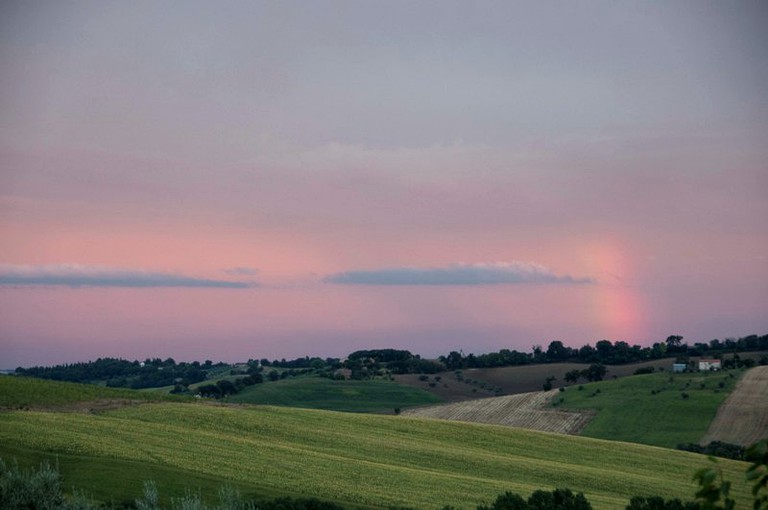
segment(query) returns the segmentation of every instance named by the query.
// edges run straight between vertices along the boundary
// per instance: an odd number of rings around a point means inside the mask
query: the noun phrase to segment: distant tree
[[[280,379],[280,375],[278,371],[276,370],[271,370],[268,374],[268,379],[269,377],[270,381],[278,381],[276,380]]]
[[[564,377],[565,381],[570,383],[575,384],[582,375],[581,371],[577,369],[567,371]]]
[[[569,359],[571,355],[571,351],[568,347],[564,346],[563,342],[559,341],[552,341],[549,345],[546,354],[547,359],[550,361],[563,361]]]
[[[586,369],[582,370],[581,375],[591,382],[597,381],[601,381],[607,373],[607,369],[604,365],[600,363],[592,364]]]
[[[198,393],[202,396],[210,398],[221,398],[221,392],[218,386],[214,384],[209,384],[207,385],[202,385],[197,388]]]
[[[595,347],[598,360],[602,363],[610,362],[612,358],[613,354],[613,344],[608,340],[603,339],[597,342]]]
[[[666,342],[668,348],[668,352],[679,352],[683,350],[682,345],[683,336],[677,335],[671,335],[667,337]]]
[[[587,344],[580,348],[578,352],[578,356],[580,360],[586,362],[590,362],[595,361],[596,353],[594,348],[591,345]]]

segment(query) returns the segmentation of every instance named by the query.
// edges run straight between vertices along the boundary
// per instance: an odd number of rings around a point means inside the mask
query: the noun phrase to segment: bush
[[[682,443],[677,445],[677,449],[686,451],[736,460],[744,460],[745,456],[745,448],[739,445],[718,441],[714,441],[704,446],[694,443]]]
[[[687,502],[683,503],[680,499],[665,500],[659,496],[650,496],[646,497],[636,496],[630,500],[630,504],[626,508],[626,510],[699,510],[699,504],[692,502]]]
[[[7,466],[0,458],[0,507],[4,510],[90,510],[96,508],[81,494],[74,494],[72,498],[65,499],[61,489],[61,479],[58,471],[46,463],[41,464],[39,470],[20,470],[17,464]]]
[[[553,491],[536,490],[527,500],[516,494],[509,492],[499,495],[491,506],[478,506],[477,510],[591,510],[591,505],[582,493],[575,494],[569,489],[556,489]]]

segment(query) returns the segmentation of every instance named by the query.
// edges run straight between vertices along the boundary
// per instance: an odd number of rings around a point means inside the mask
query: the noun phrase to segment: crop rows
[[[717,440],[735,444],[748,445],[768,436],[768,366],[761,366],[750,369],[742,378],[736,387],[719,409],[707,433],[702,440],[702,445]]]
[[[150,404],[113,410],[99,415],[74,413],[0,412],[0,441],[38,450],[91,457],[134,460],[227,479],[278,493],[311,496],[368,506],[409,506],[415,508],[438,508],[448,504],[467,509],[492,499],[506,490],[527,494],[538,488],[568,487],[585,493],[597,509],[622,509],[632,495],[652,494],[688,499],[694,491],[690,475],[705,464],[703,456],[649,447],[485,425],[392,416],[359,415],[273,407],[229,408],[189,404]],[[743,464],[725,461],[720,464],[728,478],[738,481],[743,478]],[[737,483],[733,490],[746,501],[746,487]]]
[[[448,404],[417,408],[404,411],[406,415],[441,419],[493,424],[525,428],[542,431],[570,434],[578,434],[589,421],[592,416],[590,412],[568,412],[547,408],[546,405],[555,393],[533,392],[507,396],[487,398]]]

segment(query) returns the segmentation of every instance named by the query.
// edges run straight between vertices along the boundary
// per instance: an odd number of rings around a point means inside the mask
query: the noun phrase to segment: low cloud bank
[[[355,270],[333,274],[323,280],[328,283],[364,285],[482,285],[536,283],[545,284],[580,284],[595,283],[592,278],[580,278],[567,275],[556,275],[547,268],[538,264],[518,262],[510,263],[478,264],[454,264],[445,267],[429,268],[418,268],[406,267],[369,270]]]
[[[0,264],[0,286],[56,286],[79,287],[112,287],[135,288],[164,287],[213,288],[245,288],[254,287],[255,283],[198,278],[178,274],[85,265],[65,264],[33,266],[24,265]]]

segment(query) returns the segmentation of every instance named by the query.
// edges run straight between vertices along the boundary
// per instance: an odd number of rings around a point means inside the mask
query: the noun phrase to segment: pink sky
[[[502,2],[471,7],[464,3],[222,3],[79,3],[4,3],[0,10],[0,353],[0,369],[105,357],[239,360],[310,355],[342,356],[358,348],[399,347],[431,357],[457,349],[476,353],[507,348],[522,350],[557,339],[576,347],[605,338],[647,345],[678,333],[691,342],[768,332],[768,104],[765,24],[768,8],[758,3],[681,2],[645,5]]]

